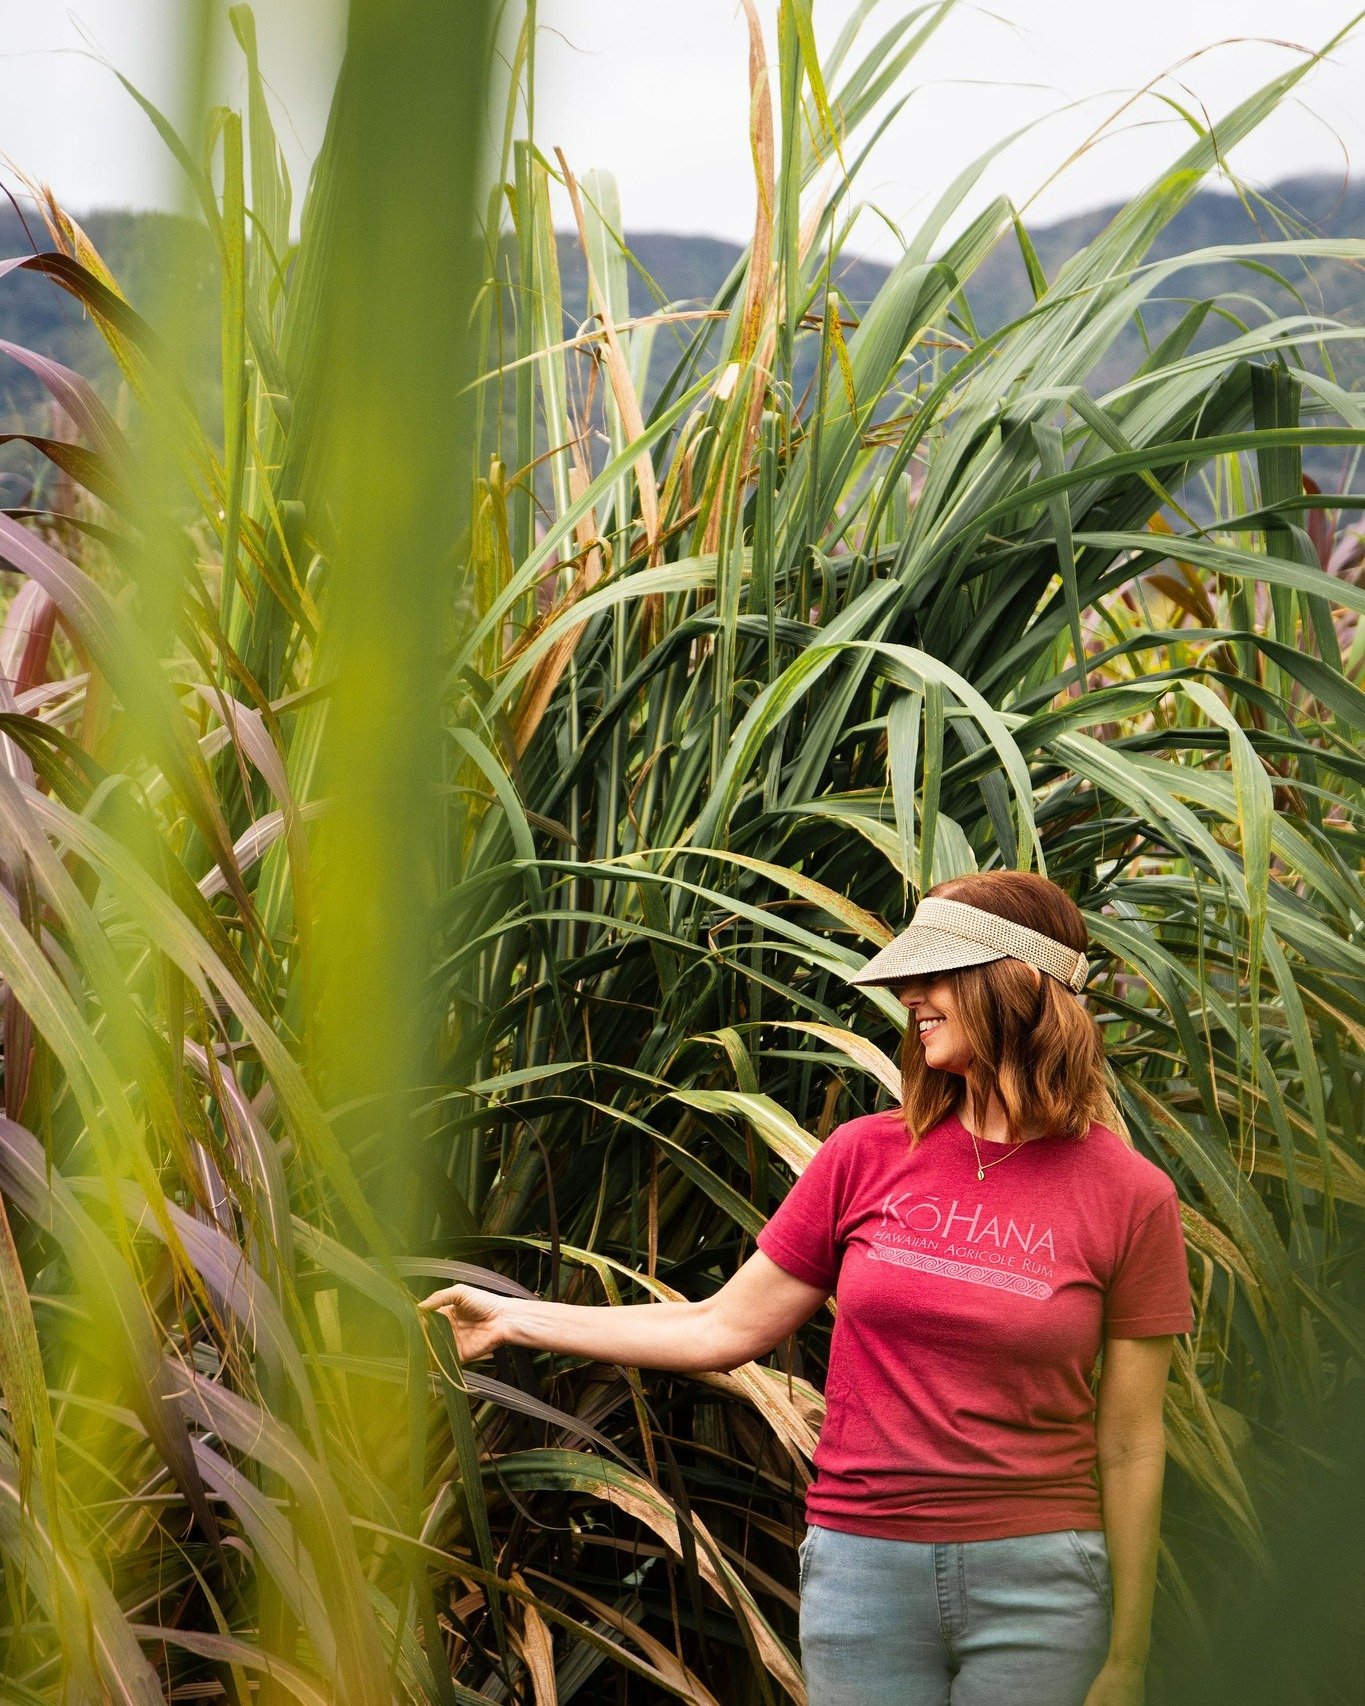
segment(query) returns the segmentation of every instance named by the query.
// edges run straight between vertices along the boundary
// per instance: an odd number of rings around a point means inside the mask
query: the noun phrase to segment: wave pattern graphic
[[[875,1245],[869,1250],[870,1257],[901,1266],[914,1268],[1039,1299],[1046,1299],[1052,1295],[1052,1288],[1040,1280],[1000,1269],[982,1266],[891,1246]]]

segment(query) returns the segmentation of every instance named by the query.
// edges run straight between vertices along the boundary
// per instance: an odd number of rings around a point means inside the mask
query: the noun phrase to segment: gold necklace
[[[1006,1154],[993,1161],[982,1163],[975,1133],[966,1127],[971,1138],[978,1165],[976,1174],[978,1181],[984,1180],[984,1172],[987,1168],[999,1165],[1018,1149],[1022,1149],[1028,1140],[1024,1140],[1012,1145]]]

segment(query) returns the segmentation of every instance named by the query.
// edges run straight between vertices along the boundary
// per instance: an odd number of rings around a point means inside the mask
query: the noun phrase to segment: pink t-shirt
[[[1097,1123],[1084,1138],[1042,1137],[1011,1150],[983,1141],[984,1180],[978,1181],[971,1135],[955,1117],[939,1123],[912,1151],[900,1109],[852,1119],[832,1132],[756,1240],[781,1268],[837,1296],[825,1415],[805,1504],[808,1523],[859,1534],[924,1541],[963,1541],[1103,1526],[1096,1471],[1095,1406],[1089,1381],[1104,1338],[1187,1334],[1194,1323],[1176,1189],[1166,1173]]]

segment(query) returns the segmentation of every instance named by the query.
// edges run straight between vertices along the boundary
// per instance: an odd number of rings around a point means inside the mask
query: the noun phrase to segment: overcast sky
[[[917,62],[909,82],[914,94],[863,172],[861,195],[906,228],[969,159],[1019,124],[1041,120],[996,163],[964,215],[1001,190],[1024,203],[1126,93],[1167,72],[1162,88],[1173,99],[1218,113],[1292,61],[1295,46],[1321,47],[1357,10],[1337,0],[1149,0],[1137,5],[1090,0],[995,0],[989,9],[963,6]],[[540,0],[543,29],[537,137],[544,148],[560,145],[577,172],[604,166],[617,174],[627,225],[745,238],[752,222],[753,190],[748,168],[746,35],[735,0]],[[174,173],[152,128],[96,54],[102,54],[157,102],[175,107],[178,27],[186,7],[170,0],[0,0],[0,154],[51,185],[69,207],[170,205],[176,194]],[[1239,171],[1261,185],[1301,170],[1344,171],[1365,162],[1365,33],[1364,29],[1312,73],[1293,102],[1232,157]],[[265,66],[279,99],[293,164],[301,177],[319,141],[340,41],[340,7],[325,0],[265,0],[257,8]],[[1142,184],[1183,146],[1188,133],[1168,105],[1149,95],[1032,204],[1033,221],[1118,198]],[[853,9],[853,0],[815,0],[816,31],[828,43]],[[859,246],[889,255],[896,243],[888,227],[868,219]],[[906,0],[883,0],[873,23],[906,9]],[[777,0],[756,0],[770,26]]]

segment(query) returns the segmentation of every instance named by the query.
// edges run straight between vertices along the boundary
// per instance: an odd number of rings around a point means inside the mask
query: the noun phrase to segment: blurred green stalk
[[[330,545],[318,674],[327,697],[317,762],[317,796],[331,802],[316,854],[317,1080],[327,1106],[356,1111],[339,1126],[366,1155],[357,1170],[372,1182],[371,1204],[401,1245],[414,1204],[414,1092],[429,1079],[438,1015],[431,1006],[428,982],[437,882],[437,832],[443,764],[442,654],[466,569],[458,543],[466,535],[468,414],[459,398],[475,368],[469,321],[482,258],[476,232],[484,165],[482,142],[496,9],[488,0],[428,0],[400,5],[354,0],[318,200],[320,255],[306,389],[319,444],[305,496],[310,524]]]

